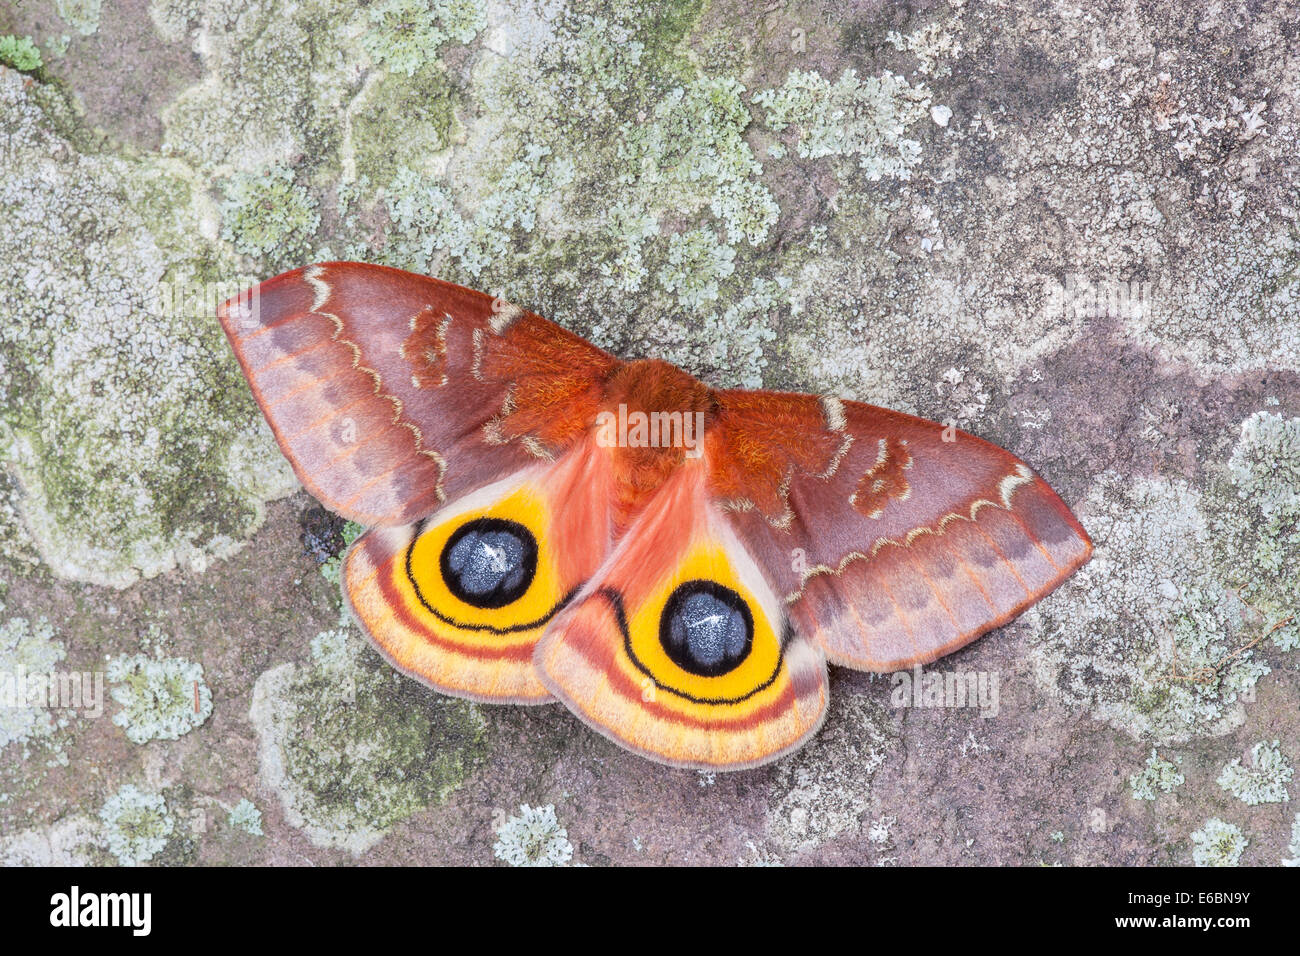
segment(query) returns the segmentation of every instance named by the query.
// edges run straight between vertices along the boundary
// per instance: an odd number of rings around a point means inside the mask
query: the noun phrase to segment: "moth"
[[[749,768],[788,754],[816,732],[828,709],[828,664],[886,673],[932,662],[1019,615],[1090,558],[1091,541],[1067,506],[1023,461],[984,440],[907,414],[833,397],[712,388],[661,359],[621,360],[544,318],[491,296],[443,281],[375,265],[334,261],[286,272],[223,304],[219,318],[270,427],[305,488],[331,510],[368,528],[346,552],[340,576],[347,603],[365,633],[395,667],[441,692],[482,702],[525,704],[560,702],[596,731],[654,761],[700,769]]]

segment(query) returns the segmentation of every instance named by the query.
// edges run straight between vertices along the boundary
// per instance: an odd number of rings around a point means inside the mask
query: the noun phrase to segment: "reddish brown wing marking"
[[[619,361],[543,318],[464,287],[384,267],[357,263],[326,263],[287,272],[224,304],[218,315],[254,392],[282,448],[307,490],[341,515],[367,525],[407,523],[542,456],[553,457],[585,427],[589,408],[581,401]],[[521,407],[531,414],[518,421]]]
[[[730,508],[737,533],[785,594],[795,626],[820,644],[834,663],[875,671],[892,671],[935,660],[1005,623],[1050,592],[1091,556],[1089,537],[1060,498],[1019,459],[998,447],[958,430],[952,443],[943,441],[943,425],[861,403],[770,393],[721,392],[719,420],[707,453],[714,471],[712,493]]]

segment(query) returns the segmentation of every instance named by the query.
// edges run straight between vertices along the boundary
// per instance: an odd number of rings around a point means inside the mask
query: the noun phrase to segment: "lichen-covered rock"
[[[532,807],[523,803],[516,815],[511,816],[497,828],[497,840],[493,849],[494,855],[514,867],[537,867],[560,866],[568,864],[573,855],[573,848],[567,838],[567,831],[557,820],[554,806]]]
[[[111,659],[106,674],[111,687],[111,696],[123,708],[113,716],[113,722],[124,729],[129,739],[138,744],[157,739],[176,739],[200,725],[210,717],[213,707],[211,691],[205,682],[201,665],[177,658],[155,659],[142,654],[129,657]]]
[[[779,765],[771,803],[767,811],[767,835],[781,854],[811,850],[846,832],[855,833],[863,824],[863,815],[869,806],[871,780],[898,744],[882,707],[864,696],[851,696],[807,747]]]
[[[1300,77],[1281,10],[1175,9],[1093,0],[1076,15],[1050,3],[879,5],[837,0],[758,5],[737,0],[373,0],[163,0],[107,7],[93,0],[28,0],[7,10],[0,51],[0,527],[0,665],[88,669],[98,662],[201,661],[200,721],[185,713],[182,673],[111,708],[141,747],[108,720],[60,727],[61,713],[29,708],[0,713],[0,861],[104,862],[108,835],[127,861],[338,862],[340,847],[378,862],[489,862],[510,808],[525,804],[558,854],[588,862],[1269,863],[1300,858],[1271,798],[1290,789],[1300,626],[1300,195],[1294,157]],[[329,257],[390,263],[503,294],[626,356],[662,356],[717,384],[832,392],[952,422],[1018,452],[1064,494],[1098,545],[1094,561],[1027,616],[960,652],[951,664],[999,675],[1003,704],[995,717],[889,710],[888,682],[837,671],[825,728],[806,748],[768,768],[707,776],[664,770],[616,750],[557,708],[480,708],[448,701],[398,676],[336,623],[339,534],[303,535],[306,497],[267,505],[295,487],[212,317],[218,299],[282,269]],[[112,831],[95,775],[72,771],[109,762],[123,785]],[[141,99],[140,48],[167,78]],[[205,830],[192,822],[217,808],[223,823]]]
[[[23,489],[17,504],[44,562],[59,576],[119,587],[177,566],[204,567],[210,557],[231,554],[262,519],[264,502],[294,486],[212,318],[217,302],[240,288],[232,259],[204,237],[216,231],[217,213],[187,169],[160,159],[129,159],[102,152],[80,134],[64,133],[77,122],[57,93],[0,69],[0,106],[7,118],[4,134],[5,174],[0,180],[0,206],[7,225],[0,233],[0,424],[0,456]]]
[[[87,36],[94,34],[99,29],[101,14],[102,0],[55,0],[55,6],[58,14],[68,26],[78,33]]]
[[[1194,832],[1191,837],[1193,845],[1192,857],[1196,866],[1226,867],[1236,866],[1249,843],[1238,826],[1215,817],[1208,820],[1202,828]]]
[[[1105,473],[1078,508],[1079,518],[1093,535],[1097,548],[1093,560],[1028,617],[1037,626],[1034,650],[1037,676],[1045,690],[1138,737],[1164,743],[1226,733],[1245,720],[1243,696],[1253,696],[1253,687],[1271,668],[1248,648],[1249,610],[1231,590],[1215,560],[1210,519],[1204,511],[1201,497],[1185,483],[1156,479],[1132,479]]]
[[[1286,802],[1290,799],[1287,787],[1293,776],[1293,769],[1280,750],[1278,740],[1269,743],[1261,741],[1252,746],[1248,752],[1247,762],[1244,766],[1241,758],[1235,759],[1224,767],[1218,779],[1219,785],[1245,803],[1252,806],[1262,803]]]
[[[445,799],[469,773],[484,752],[486,727],[474,705],[433,695],[391,670],[360,644],[356,635],[343,628],[319,634],[312,642],[312,660],[308,665],[281,664],[258,678],[250,716],[259,736],[262,783],[278,794],[286,818],[317,846],[337,848],[359,854],[381,839],[389,828],[416,812]]]
[[[100,841],[101,822],[86,816],[76,815],[58,820],[45,828],[12,832],[0,838],[0,866],[26,866],[41,867],[64,866],[85,866],[93,864],[96,846]]]
[[[105,802],[99,814],[103,829],[103,837],[107,850],[124,866],[134,866],[151,860],[165,848],[176,826],[162,794],[145,791],[129,783],[122,787]]]
[[[52,626],[43,618],[34,621],[18,616],[6,618],[0,625],[0,749],[13,745],[20,747],[23,759],[31,758],[35,746],[52,744],[55,733],[64,723],[54,710],[47,708],[43,693],[38,699],[30,693],[28,677],[41,679],[53,671],[66,657],[66,651],[62,643],[55,639]],[[4,614],[4,606],[0,603],[0,615]]]

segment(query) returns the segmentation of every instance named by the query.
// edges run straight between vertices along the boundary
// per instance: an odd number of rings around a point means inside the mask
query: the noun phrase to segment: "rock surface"
[[[1264,864],[1300,859],[1292,768],[1300,752],[1300,388],[1300,24],[1281,7],[960,3],[482,0],[124,0],[114,3],[27,2],[0,10],[0,696],[17,673],[83,675],[83,707],[0,710],[0,862],[193,863]],[[441,698],[390,670],[340,615],[336,556],[349,534],[300,491],[265,427],[212,315],[217,301],[284,268],[337,257],[389,263],[507,295],[625,356],[660,355],[715,384],[831,392],[956,423],[1025,457],[1074,507],[1098,546],[1093,562],[1029,614],[932,667],[935,674],[977,672],[998,694],[985,708],[899,706],[895,679],[834,669],[827,726],[803,751],[766,768],[717,776],[664,769],[618,749],[559,708],[478,707]]]

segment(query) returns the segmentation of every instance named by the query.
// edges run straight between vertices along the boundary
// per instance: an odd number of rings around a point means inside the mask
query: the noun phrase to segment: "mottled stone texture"
[[[834,2],[471,0],[131,0],[106,4],[33,1],[0,7],[0,214],[0,671],[104,673],[103,715],[10,708],[0,720],[0,862],[462,862],[1275,864],[1298,855],[1291,766],[1300,758],[1300,625],[1290,622],[1300,594],[1300,26],[1290,4]],[[502,293],[629,357],[656,354],[716,383],[832,392],[955,422],[1026,457],[1073,505],[1098,546],[1094,561],[1040,607],[933,668],[982,674],[996,707],[900,707],[892,679],[836,670],[826,728],[801,752],[765,769],[712,776],[664,769],[619,750],[559,708],[489,708],[446,701],[388,670],[340,614],[335,556],[351,534],[295,489],[212,317],[217,299],[284,268],[329,257],[386,262]]]

